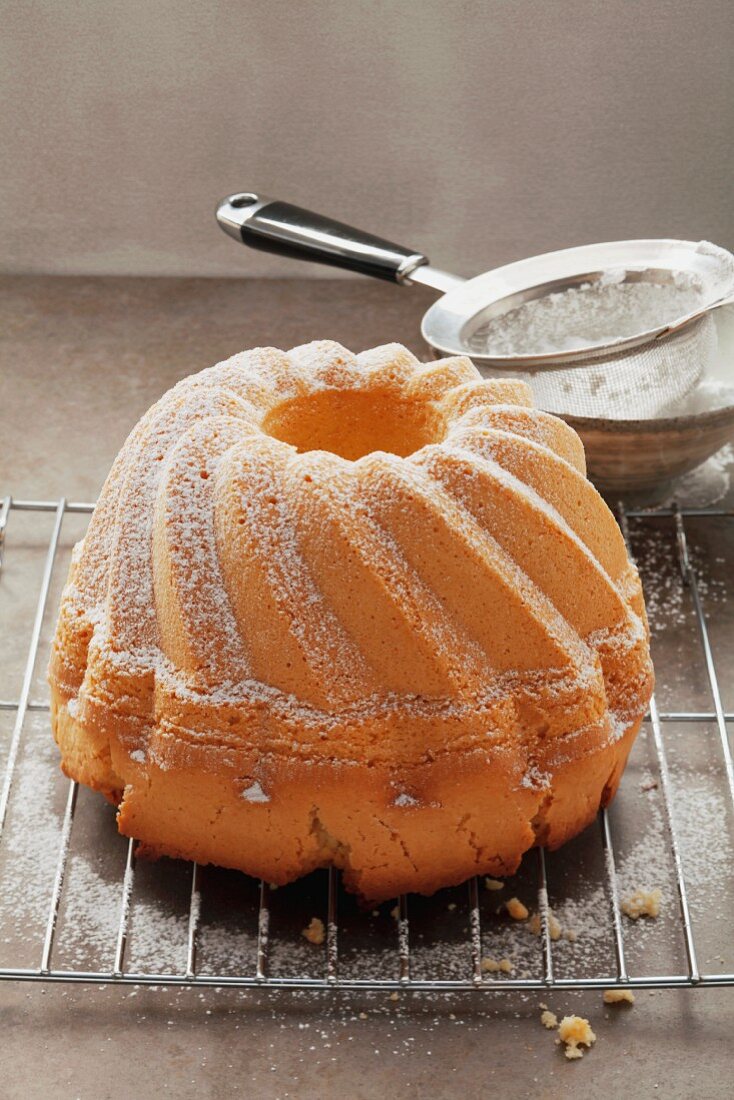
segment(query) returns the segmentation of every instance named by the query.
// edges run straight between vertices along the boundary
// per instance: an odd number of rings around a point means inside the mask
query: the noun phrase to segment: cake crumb
[[[556,1014],[546,1008],[542,1012],[540,1018],[541,1023],[546,1029],[553,1030],[558,1027],[558,1020]]]
[[[651,779],[641,784],[640,789],[644,792],[648,792],[657,789],[658,785],[657,780]]]
[[[506,909],[511,918],[518,921],[523,921],[527,919],[529,915],[529,910],[517,897],[513,897],[506,902]]]
[[[361,1020],[365,1020],[369,1018],[365,1012],[360,1012],[359,1015],[359,1019]]]
[[[549,932],[551,940],[556,941],[560,939],[562,932],[562,926],[553,913],[549,909],[548,918],[548,922]]]
[[[391,909],[390,914],[393,919],[398,920],[399,918],[399,905],[396,905]]]
[[[631,1004],[635,1004],[635,996],[631,990],[623,989],[609,989],[604,991],[603,998],[605,1004],[613,1004],[625,1002]]]
[[[484,884],[486,889],[493,891],[497,891],[503,889],[505,885],[503,881],[489,877],[485,877]]]
[[[457,907],[456,903],[451,903],[447,904],[447,909],[450,911],[454,911]]]
[[[634,921],[642,917],[657,918],[660,912],[660,907],[662,899],[662,891],[658,888],[651,890],[638,889],[621,903],[621,908],[624,914]]]
[[[315,945],[322,945],[325,940],[325,928],[324,923],[319,917],[312,917],[308,927],[302,930],[303,937],[311,943]]]
[[[494,973],[501,972],[509,974],[513,969],[511,962],[507,957],[500,960],[496,960],[490,957],[485,957],[481,959],[480,967],[483,972],[487,972]]]
[[[556,941],[561,938],[563,930],[561,924],[550,909],[548,911],[548,927],[551,940]],[[528,923],[529,930],[535,935],[540,935],[542,930],[542,922],[540,913],[536,912],[531,917]]]
[[[580,1059],[583,1055],[582,1046],[590,1047],[596,1040],[596,1036],[590,1026],[589,1021],[584,1018],[575,1016],[565,1016],[561,1021],[558,1028],[559,1040],[565,1044],[565,1057],[570,1060]]]
[[[577,942],[578,936],[577,932],[572,929],[568,929],[564,931],[564,936],[567,941],[573,943]]]
[[[389,996],[389,1000],[395,1002],[399,1001],[399,995],[397,991],[393,991]]]

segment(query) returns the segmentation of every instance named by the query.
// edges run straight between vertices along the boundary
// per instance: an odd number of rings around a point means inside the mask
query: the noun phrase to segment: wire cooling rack
[[[68,871],[81,789],[61,778],[50,759],[53,783],[67,785],[55,826],[56,853],[49,876],[33,965],[0,965],[0,979],[24,981],[286,988],[290,989],[451,990],[708,987],[734,985],[733,960],[723,958],[729,939],[721,911],[706,926],[706,954],[714,953],[724,969],[706,967],[698,944],[699,924],[693,916],[686,855],[691,847],[682,838],[674,779],[670,775],[668,731],[697,728],[705,737],[705,755],[722,786],[727,816],[734,810],[734,769],[727,727],[734,715],[726,711],[714,655],[714,620],[689,547],[689,525],[717,526],[710,539],[718,549],[734,535],[732,510],[670,508],[656,511],[626,511],[621,505],[617,514],[626,539],[653,524],[662,531],[690,610],[691,632],[682,664],[698,663],[710,709],[663,710],[653,698],[643,729],[650,750],[652,779],[641,789],[656,788],[670,867],[671,894],[662,934],[677,940],[680,950],[661,953],[679,964],[652,970],[631,939],[638,929],[622,915],[616,834],[626,822],[617,805],[599,814],[597,831],[589,830],[580,844],[598,848],[603,914],[596,902],[596,935],[605,961],[585,973],[573,969],[556,938],[550,893],[556,906],[564,887],[549,885],[549,867],[568,870],[575,842],[550,857],[541,849],[527,856],[522,868],[524,896],[538,909],[540,934],[533,943],[538,967],[506,973],[483,965],[502,926],[496,906],[489,912],[485,884],[476,877],[463,887],[441,893],[439,902],[402,895],[388,914],[360,912],[342,890],[337,871],[317,872],[306,889],[304,916],[292,914],[303,884],[288,887],[288,901],[274,911],[275,888],[231,872],[219,872],[193,864],[177,864],[187,879],[187,903],[178,926],[183,938],[179,968],[127,965],[129,938],[137,907],[146,903],[139,895],[135,842],[114,835],[120,874],[111,883],[117,910],[104,966],[79,968],[57,959],[60,912],[81,900],[67,897],[72,888]],[[0,853],[12,816],[14,783],[29,724],[36,720],[47,726],[48,703],[31,695],[44,691],[39,651],[48,645],[55,608],[48,594],[57,592],[66,566],[57,560],[64,521],[92,513],[92,503],[16,500],[6,496],[0,504],[0,557],[27,554],[32,543],[43,552],[36,606],[22,619],[30,633],[13,641],[27,647],[18,696],[0,701],[0,718],[6,717],[5,768],[0,795]],[[200,939],[206,930],[207,884],[209,874],[228,875],[249,888],[251,901],[240,910],[228,904],[228,916],[251,926],[243,959],[228,958],[229,966],[212,969],[200,964]],[[24,884],[11,880],[34,860],[34,835],[0,867],[0,898],[11,888],[22,898]],[[323,919],[324,942],[307,947],[297,930],[311,914]],[[433,941],[451,920],[452,966],[449,976],[440,974],[441,948]],[[47,545],[28,534],[28,519],[51,526]],[[15,517],[24,512],[26,526],[17,546],[10,537]],[[299,947],[289,962],[286,924]],[[360,966],[351,967],[352,945],[360,940]],[[705,897],[697,912],[708,913],[718,900]],[[654,618],[655,592],[647,587],[648,606]],[[733,562],[721,558],[725,577]],[[287,943],[284,962],[280,926]],[[94,850],[95,836],[83,838]]]

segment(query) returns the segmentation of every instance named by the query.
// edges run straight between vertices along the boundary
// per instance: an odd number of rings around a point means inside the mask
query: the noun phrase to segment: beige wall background
[[[217,229],[212,214],[216,199],[234,190],[255,189],[329,213],[428,252],[435,263],[467,275],[524,255],[590,241],[639,236],[703,237],[734,246],[734,5],[731,0],[376,0],[241,0],[5,0],[0,48],[0,145],[2,152],[0,269],[10,272],[323,275],[325,270],[240,249]]]

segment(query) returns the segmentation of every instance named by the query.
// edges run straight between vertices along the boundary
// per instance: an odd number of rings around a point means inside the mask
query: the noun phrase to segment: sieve
[[[626,439],[634,422],[645,426],[660,418],[686,421],[684,398],[695,390],[717,353],[717,331],[712,311],[734,301],[734,256],[714,244],[670,239],[630,240],[580,246],[520,260],[466,279],[433,266],[425,254],[296,206],[251,192],[229,195],[216,209],[217,222],[228,235],[252,248],[339,267],[404,285],[423,284],[442,294],[425,313],[421,327],[423,337],[432,350],[443,355],[468,355],[485,376],[501,373],[530,382],[538,406],[575,422],[626,423]],[[632,294],[617,328],[612,311],[605,334],[575,340],[572,346],[496,352],[491,345],[492,331],[530,307],[546,309],[570,294],[578,295],[580,317],[595,294],[615,285]],[[658,318],[647,309],[645,326],[638,332],[630,325],[629,302],[643,292],[661,292],[666,307]],[[709,456],[715,448],[705,451],[705,434],[699,413],[696,430],[699,443],[688,469]],[[677,291],[688,292],[688,308],[676,315]],[[650,484],[663,480],[664,460],[648,480]],[[603,435],[608,446],[612,435]]]

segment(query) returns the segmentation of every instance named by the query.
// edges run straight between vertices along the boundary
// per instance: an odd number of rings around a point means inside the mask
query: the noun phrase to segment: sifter
[[[734,255],[714,244],[668,239],[632,240],[601,243],[552,252],[511,263],[466,280],[433,266],[424,254],[296,206],[251,192],[229,195],[217,206],[216,217],[223,231],[252,248],[331,265],[405,285],[424,284],[441,293],[422,318],[421,331],[426,343],[440,355],[469,355],[483,375],[504,374],[529,381],[539,406],[564,417],[585,437],[582,423],[623,427],[628,441],[634,423],[652,430],[659,421],[686,420],[684,401],[699,383],[718,352],[713,310],[734,301]],[[717,448],[706,450],[700,422],[697,426],[699,463]],[[613,438],[608,430],[602,436],[607,447]],[[657,471],[647,481],[652,484],[662,479]],[[723,412],[734,422],[734,408]],[[507,343],[514,332],[518,344]]]

